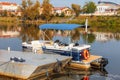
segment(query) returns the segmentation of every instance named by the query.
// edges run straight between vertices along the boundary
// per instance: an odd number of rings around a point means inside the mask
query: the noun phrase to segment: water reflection
[[[59,73],[50,73],[38,76],[38,77],[31,79],[34,80],[91,80],[91,78],[93,78],[93,77],[90,76],[94,75],[94,77],[94,79],[92,80],[97,80],[95,79],[98,75],[100,79],[100,76],[103,78],[98,80],[104,80],[102,79],[108,76],[108,72],[104,69],[100,70],[101,69],[91,69],[86,71],[73,69],[67,69],[69,68],[65,69],[61,72]],[[5,80],[16,80],[18,79],[3,76],[0,76],[1,78],[0,79]]]
[[[53,80],[90,80],[91,77],[90,76],[97,74],[100,76],[107,77],[108,73],[105,69],[99,70],[101,69],[97,70],[99,69],[91,69],[86,71],[73,69],[66,69],[65,71],[67,72],[59,73],[57,75],[57,73],[51,76],[50,79]],[[95,80],[95,79],[94,78],[94,80]],[[102,79],[101,78],[101,80],[102,80]]]
[[[24,43],[24,41],[38,40],[40,36],[40,31],[38,27],[38,25],[35,25],[31,24],[33,25],[28,24],[25,24],[21,25],[20,37]]]
[[[120,49],[119,50],[120,44],[120,34],[118,33],[109,33],[95,32],[90,34],[86,34],[80,33],[78,29],[75,30],[70,33],[73,42],[77,41],[81,42],[82,39],[83,41],[83,43],[88,43],[92,44],[92,48],[91,53],[94,54],[103,56],[109,59],[109,63],[110,62],[106,67],[107,71],[97,70],[86,71],[87,74],[83,74],[82,75],[83,71],[75,70],[71,71],[69,70],[63,73],[51,75],[50,78],[52,80],[80,80],[84,79],[84,76],[86,76],[91,80],[118,80],[120,79],[119,75],[120,73],[119,69],[120,63],[116,61],[120,61],[119,60],[120,53],[119,55]],[[37,40],[41,38],[42,36],[41,31],[39,29],[38,25],[24,25],[26,24],[17,25],[19,24],[11,25],[0,24],[0,35],[7,34],[11,35],[16,34],[17,31],[17,36],[13,36],[16,38],[12,38],[2,37],[0,39],[0,48],[3,49],[4,49],[10,46],[12,49],[13,50],[18,50],[20,51],[22,47],[21,46],[22,42],[27,41],[33,40]],[[46,31],[46,32],[50,38],[51,39],[52,39],[55,33],[51,30]],[[60,35],[64,36],[68,36],[69,32],[64,32],[62,30]],[[4,76],[0,77],[1,80],[9,80],[9,78],[4,77],[6,78],[5,79],[1,78]],[[45,77],[41,78],[37,79],[39,80],[41,79],[45,80],[46,79],[46,76]],[[45,39],[48,39],[46,36]],[[109,71],[109,74],[106,72]],[[59,31],[55,31],[58,32],[59,34]],[[10,79],[15,80],[11,78],[10,78]],[[59,35],[58,33],[57,35]]]
[[[39,25],[29,24],[22,24],[18,25],[14,24],[15,25],[11,24],[11,25],[6,24],[8,25],[4,24],[0,24],[0,38],[1,36],[6,37],[4,36],[8,37],[7,36],[19,37],[23,42],[26,41],[37,40],[41,38],[42,38],[43,33],[39,30]],[[98,32],[94,32],[90,34],[84,34],[79,32],[79,29],[76,29],[70,32],[72,33],[69,33],[69,31],[61,31],[47,30],[43,31],[48,35],[44,37],[45,39],[46,40],[51,39],[52,41],[53,36],[57,34],[58,35],[65,36],[63,37],[70,35],[71,35],[72,42],[76,42],[80,40],[80,36],[82,36],[82,37],[86,44],[87,43],[93,43],[95,41],[105,42],[109,40],[114,39],[118,41],[120,40],[120,34],[118,33],[108,33]]]

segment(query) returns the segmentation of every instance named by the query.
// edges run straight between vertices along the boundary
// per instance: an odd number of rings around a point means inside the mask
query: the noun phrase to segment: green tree
[[[42,19],[46,20],[47,24],[50,19],[51,21],[52,16],[52,8],[53,8],[51,4],[50,5],[49,0],[44,0],[42,6],[43,10],[42,13],[41,17],[42,15]]]
[[[91,2],[87,2],[83,7],[83,13],[94,13],[96,9],[96,6],[94,2],[90,1]]]
[[[76,17],[78,17],[80,13],[81,7],[80,9],[80,5],[74,4],[72,4],[72,9],[74,10]]]

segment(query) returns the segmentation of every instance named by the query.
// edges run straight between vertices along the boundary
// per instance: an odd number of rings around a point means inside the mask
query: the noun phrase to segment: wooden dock
[[[71,65],[67,66],[75,69],[76,67],[76,69],[80,69],[83,70],[81,69],[86,70],[88,69],[92,66],[90,64],[93,62],[98,60],[102,58],[102,56],[90,55],[90,58],[86,59],[88,60],[83,60],[79,62],[74,62],[74,61],[69,64]]]
[[[55,68],[58,69],[59,67],[64,67],[71,59],[71,57],[64,56],[52,54],[35,54],[31,52],[26,52],[12,51],[0,50],[0,75],[2,75],[20,79],[28,79],[39,75],[44,74],[55,69]],[[63,65],[61,66],[60,66],[60,62]]]

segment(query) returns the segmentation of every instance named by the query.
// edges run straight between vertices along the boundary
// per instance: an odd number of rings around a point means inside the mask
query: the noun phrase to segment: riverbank
[[[85,19],[88,18],[88,25],[90,26],[89,30],[95,32],[93,31],[107,32],[120,32],[120,17],[116,16],[80,16],[68,22],[70,23],[85,24]]]
[[[73,18],[69,17],[55,17],[50,20],[49,23],[72,23],[81,24],[85,24],[85,19],[88,18],[88,25],[90,26],[89,31],[94,32],[94,31],[107,32],[112,32],[116,33],[116,32],[120,33],[120,17],[118,16],[80,16],[76,18],[71,19]],[[17,17],[0,17],[0,23],[2,24],[6,23],[4,24],[8,23],[6,24],[24,24],[22,23],[27,24],[36,24],[47,23],[43,20],[39,20],[33,21],[28,20],[24,21],[21,20]]]

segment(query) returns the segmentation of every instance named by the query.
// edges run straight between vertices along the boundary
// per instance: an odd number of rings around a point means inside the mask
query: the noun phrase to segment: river
[[[88,80],[120,80],[120,46],[120,34],[116,33],[111,33],[95,32],[91,34],[83,34],[78,32],[80,31],[76,30],[75,31],[75,32],[72,36],[72,40],[75,41],[79,42],[81,44],[90,44],[91,46],[91,48],[90,53],[93,54],[102,56],[108,59],[109,63],[105,68],[104,70],[100,70],[82,71],[77,70],[65,69],[65,71],[63,73],[59,74],[55,74],[50,76],[49,78],[52,80],[85,80],[82,78],[87,77],[90,79]],[[5,49],[6,51],[9,46],[12,50],[18,51],[22,51],[22,42],[27,41],[39,39],[41,38],[40,30],[39,30],[38,26],[31,25],[27,25],[27,28],[26,26],[22,27],[20,26],[14,27],[8,26],[10,27],[4,26],[0,26],[0,49]],[[50,36],[51,39],[53,36],[51,32],[52,31],[48,31],[48,33],[51,33]],[[0,78],[1,79],[9,80],[8,79],[7,77],[2,77],[4,78]],[[10,78],[9,78],[10,80],[12,79]],[[40,80],[40,79],[41,78],[37,79]]]

